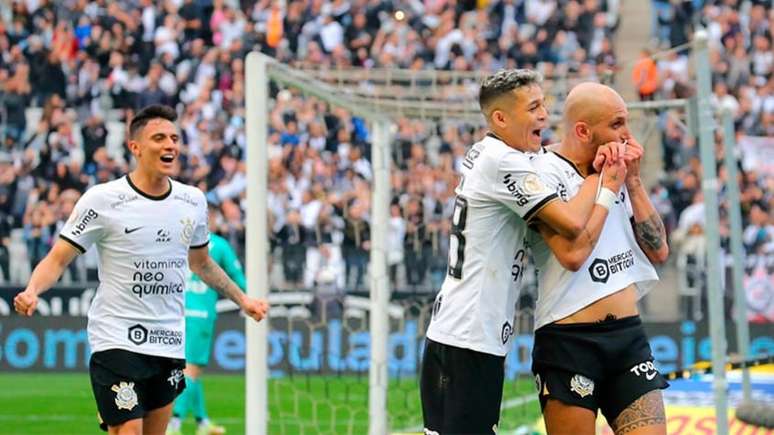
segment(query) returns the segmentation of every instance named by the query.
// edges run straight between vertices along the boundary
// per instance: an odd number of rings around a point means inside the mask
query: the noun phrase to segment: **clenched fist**
[[[15,311],[22,315],[27,316],[31,316],[35,310],[38,302],[38,296],[34,293],[28,290],[26,290],[16,295],[14,299],[14,305]]]
[[[269,306],[266,300],[262,299],[252,298],[245,296],[242,301],[242,309],[245,314],[250,317],[257,321],[260,321],[265,318],[268,312]]]

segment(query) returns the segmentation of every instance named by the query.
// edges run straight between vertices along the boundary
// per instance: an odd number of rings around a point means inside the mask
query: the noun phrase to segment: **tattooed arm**
[[[652,204],[648,194],[640,180],[635,183],[631,183],[627,182],[627,186],[633,211],[632,223],[637,242],[651,262],[661,264],[667,260],[669,253],[666,234],[664,225],[660,216]]]
[[[628,169],[625,182],[633,212],[632,224],[636,239],[640,247],[652,263],[659,264],[666,262],[669,252],[665,228],[661,218],[653,205],[640,177],[640,161],[644,151],[643,147],[634,137],[630,137],[626,152],[627,167]]]
[[[265,300],[252,298],[245,295],[239,287],[209,255],[209,250],[206,247],[202,248],[189,250],[189,262],[191,270],[196,274],[210,287],[214,289],[223,296],[228,298],[234,302],[249,316],[258,321],[262,320],[265,317],[268,310],[268,305]]]

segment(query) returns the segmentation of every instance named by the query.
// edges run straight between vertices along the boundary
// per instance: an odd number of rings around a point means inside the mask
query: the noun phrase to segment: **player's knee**
[[[551,435],[593,435],[595,431],[596,413],[586,408],[570,405],[556,399],[548,399],[543,412],[547,433]]]
[[[192,364],[188,363],[190,364],[187,364],[184,370],[184,374],[189,378],[194,379],[198,379],[201,375],[202,371],[202,367],[198,366],[199,365]]]
[[[142,419],[133,419],[114,426],[110,426],[108,431],[110,435],[142,435],[143,431],[143,423]]]

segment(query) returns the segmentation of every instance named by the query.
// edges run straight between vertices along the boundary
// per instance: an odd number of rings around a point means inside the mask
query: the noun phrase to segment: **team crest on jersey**
[[[587,396],[593,394],[594,390],[594,382],[590,379],[578,374],[576,374],[571,380],[570,385],[571,391],[575,392],[582,398]]]
[[[130,411],[137,405],[138,401],[137,395],[134,389],[134,382],[121,382],[117,385],[113,385],[110,389],[116,393],[115,403],[118,409],[125,409]]]
[[[194,228],[194,220],[189,218],[185,218],[180,220],[183,227],[181,234],[181,241],[186,245],[190,245],[193,236]]]

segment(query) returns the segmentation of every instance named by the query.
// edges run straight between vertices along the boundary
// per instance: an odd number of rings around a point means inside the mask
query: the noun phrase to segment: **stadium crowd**
[[[767,267],[772,268],[774,249],[774,221],[772,211],[774,204],[774,171],[769,160],[774,134],[774,52],[771,47],[774,30],[774,12],[769,1],[722,1],[710,2],[653,0],[654,36],[663,48],[677,48],[657,60],[643,58],[638,64],[643,72],[653,68],[655,80],[648,84],[648,74],[633,74],[641,96],[662,99],[691,97],[695,82],[691,77],[690,50],[682,49],[698,25],[707,30],[710,53],[713,92],[712,103],[715,108],[728,110],[733,115],[740,170],[741,205],[744,222],[744,241],[748,253],[767,258]],[[677,241],[687,241],[704,233],[704,206],[701,184],[702,175],[697,141],[676,121],[675,113],[665,112],[661,117],[665,177],[662,184],[654,188],[653,193],[661,207],[661,212]],[[720,233],[724,248],[728,250],[729,219],[726,191],[722,188]],[[717,164],[721,181],[725,182],[727,174],[722,155],[723,137],[719,130],[715,136],[717,148]],[[691,250],[704,250],[700,243]]]
[[[140,106],[162,102],[177,107],[184,142],[179,179],[205,190],[218,229],[244,256],[245,140],[244,54],[255,48],[295,67],[331,68],[344,67],[468,70],[508,67],[536,68],[548,76],[599,77],[618,66],[613,44],[619,21],[617,0],[500,0],[484,1],[320,0],[308,1],[147,0],[28,0],[11,2],[9,10],[0,9],[0,103],[2,122],[0,165],[0,268],[4,282],[21,282],[48,249],[84,188],[126,174],[130,161],[123,144],[125,123]],[[369,252],[370,168],[370,135],[364,120],[342,109],[292,91],[273,89],[269,123],[269,201],[274,259],[273,285],[280,288],[356,289],[364,287]],[[484,133],[480,126],[448,122],[436,125],[401,118],[395,139],[388,259],[391,279],[399,288],[436,290],[446,272],[450,215],[458,166],[467,146]],[[725,0],[688,10],[681,6],[692,2],[663,2],[673,15],[688,11],[681,28],[672,21],[664,35],[673,46],[688,40],[691,26],[701,22],[710,28],[716,103],[733,108],[739,135],[772,136],[774,109],[771,40],[774,17],[760,2]],[[701,202],[696,144],[665,114],[663,120],[666,177],[652,192],[672,229],[680,228]],[[774,179],[750,169],[744,173],[743,206],[754,213],[745,213],[751,249],[772,245],[771,207]],[[691,93],[687,59],[680,53],[654,63],[658,80],[654,92],[660,99]],[[70,280],[93,280],[96,262],[87,255],[71,269]],[[659,36],[665,21],[657,19]]]

